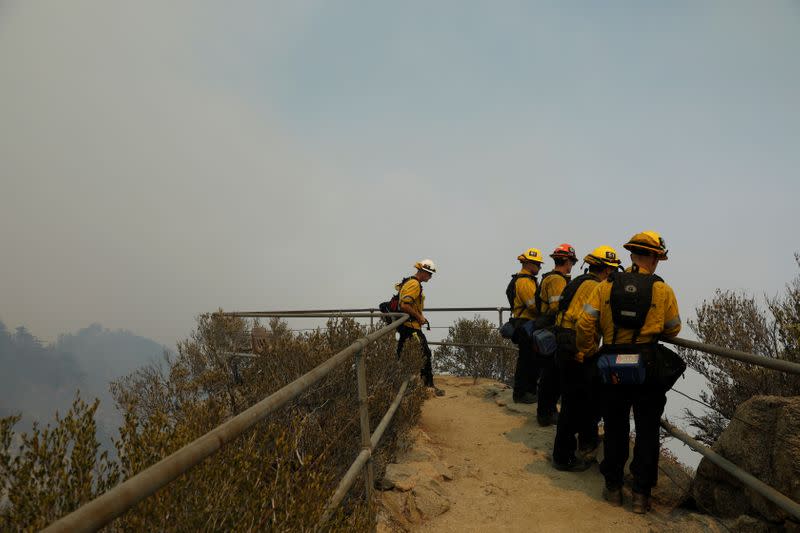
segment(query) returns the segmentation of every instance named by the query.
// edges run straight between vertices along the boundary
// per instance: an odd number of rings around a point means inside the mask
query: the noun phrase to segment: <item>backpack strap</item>
[[[533,280],[536,290],[536,298],[539,294],[539,285],[536,276],[529,274],[513,274],[506,290],[507,299],[509,300],[509,304],[511,308],[512,318],[515,311],[514,301],[516,298],[516,284],[519,279],[524,278]]]
[[[586,281],[593,280],[600,281],[598,277],[594,274],[586,273],[569,282],[562,293],[562,297],[559,303],[558,313],[562,313],[567,311],[574,297],[582,284]]]
[[[405,284],[409,281],[413,279],[416,279],[415,276],[410,276],[402,279],[400,283],[397,286],[397,293],[398,299],[401,292]],[[422,288],[422,283],[420,283],[420,295],[422,295],[423,287]]]
[[[542,283],[548,277],[552,275],[558,275],[562,277],[568,285],[570,282],[570,278],[564,274],[556,270],[552,270],[542,275]],[[536,300],[536,307],[538,313],[542,307],[543,301],[539,290],[537,285],[537,291],[535,296]]]

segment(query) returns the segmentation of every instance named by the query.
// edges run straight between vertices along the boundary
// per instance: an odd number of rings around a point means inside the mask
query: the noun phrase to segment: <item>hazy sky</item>
[[[671,254],[658,271],[675,288],[684,318],[718,286],[774,295],[798,272],[792,254],[800,249],[795,210],[800,194],[800,4],[793,2],[591,2],[190,2],[38,1],[0,2],[0,318],[10,326],[25,325],[47,340],[97,321],[110,328],[125,328],[169,345],[190,333],[196,314],[218,308],[248,310],[377,305],[418,258],[433,257],[441,271],[426,288],[428,306],[503,305],[508,275],[519,268],[515,256],[531,245],[547,251],[562,241],[573,243],[581,254],[602,243],[620,247],[636,231],[655,228],[666,238]]]

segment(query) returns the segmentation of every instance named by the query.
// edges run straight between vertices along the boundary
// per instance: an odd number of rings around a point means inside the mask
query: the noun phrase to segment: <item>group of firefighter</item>
[[[659,338],[676,336],[682,327],[674,290],[655,273],[659,262],[667,259],[666,243],[656,231],[646,231],[636,234],[622,246],[630,252],[631,265],[624,269],[614,247],[600,246],[584,257],[585,273],[572,279],[571,272],[579,260],[572,245],[560,244],[550,255],[555,267],[537,279],[544,262],[541,250],[532,247],[517,257],[522,269],[513,275],[506,292],[513,314],[507,327],[519,350],[513,384],[513,402],[537,405],[537,422],[542,426],[557,425],[551,464],[560,471],[580,472],[590,468],[600,441],[598,426],[603,419],[603,459],[599,468],[605,479],[604,498],[613,505],[623,506],[624,469],[630,450],[630,414],[632,409],[636,430],[631,470],[632,478],[632,511],[645,514],[650,508],[650,494],[657,481],[660,448],[659,425],[666,402],[666,392],[684,367],[678,356],[658,343]],[[444,393],[433,385],[430,350],[421,329],[426,323],[421,283],[429,280],[437,268],[429,258],[414,264],[418,272],[398,286],[400,309],[411,316],[399,329],[398,357],[407,338],[418,338],[426,361],[421,371],[423,382],[439,396]],[[554,349],[543,346],[540,332],[548,332]]]

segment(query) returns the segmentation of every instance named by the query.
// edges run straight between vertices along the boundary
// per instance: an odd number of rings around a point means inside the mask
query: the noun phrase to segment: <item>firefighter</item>
[[[540,284],[540,291],[538,299],[539,312],[541,316],[548,316],[554,319],[557,312],[562,292],[571,279],[571,270],[578,261],[576,255],[574,248],[569,244],[563,243],[556,248],[550,256],[554,262],[554,268],[549,272],[543,274]]]
[[[543,275],[541,280],[539,293],[537,297],[537,307],[539,314],[537,328],[542,327],[549,328],[553,326],[561,297],[562,292],[570,280],[570,273],[577,260],[574,248],[570,244],[564,243],[556,248],[550,256],[555,264],[554,269]],[[548,426],[558,421],[557,403],[560,393],[559,377],[555,362],[555,356],[536,356],[535,362],[538,369],[539,379],[538,389],[537,420],[540,426]]]
[[[543,263],[541,251],[535,248],[530,248],[516,258],[521,262],[521,270],[516,274],[512,278],[506,290],[506,294],[512,309],[512,320],[515,326],[514,342],[518,344],[518,357],[515,370],[512,399],[516,403],[532,404],[536,402],[538,370],[535,364],[533,346],[532,342],[522,331],[523,323],[536,319],[538,315],[537,308],[537,299],[538,285],[536,277],[540,270]]]
[[[558,305],[555,329],[558,345],[556,364],[559,372],[561,396],[561,408],[558,420],[552,459],[555,468],[564,471],[583,471],[589,468],[593,462],[575,456],[576,448],[584,454],[590,454],[598,445],[598,420],[592,393],[592,368],[578,357],[575,335],[575,325],[589,296],[596,286],[618,269],[621,263],[615,250],[608,246],[600,246],[583,258],[588,267],[584,274],[574,279],[565,287]],[[576,432],[578,436],[577,443],[575,438]]]
[[[657,361],[663,352],[657,342],[660,336],[676,336],[682,326],[673,289],[655,274],[659,262],[667,259],[666,243],[656,231],[646,231],[634,235],[623,247],[631,253],[632,266],[627,272],[614,274],[607,282],[600,283],[592,292],[576,325],[578,358],[594,357],[602,384],[604,430],[604,459],[599,467],[605,478],[604,499],[621,507],[624,466],[629,456],[630,414],[632,408],[635,425],[634,455],[630,468],[633,478],[632,511],[645,514],[650,508],[650,490],[657,483],[659,451],[659,424],[666,402],[666,389],[657,372],[649,376],[652,369],[648,361]],[[599,338],[603,341],[603,349],[597,352]]]
[[[408,338],[415,338],[420,344],[424,359],[421,374],[423,383],[428,387],[432,388],[437,396],[444,396],[444,391],[434,386],[432,367],[432,355],[426,338],[421,328],[429,322],[423,314],[425,299],[422,288],[422,283],[428,282],[436,271],[436,267],[432,259],[424,259],[414,264],[416,271],[415,275],[405,279],[396,287],[399,293],[399,307],[401,311],[410,315],[409,319],[398,328],[399,338],[397,348],[398,359]]]

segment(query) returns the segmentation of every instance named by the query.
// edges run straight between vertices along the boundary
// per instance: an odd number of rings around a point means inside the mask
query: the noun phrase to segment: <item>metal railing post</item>
[[[356,366],[357,380],[362,449],[371,453],[365,465],[364,471],[367,503],[370,504],[374,485],[374,480],[373,461],[371,455],[372,448],[370,438],[371,434],[369,425],[368,402],[366,376],[366,364],[363,350],[359,350],[356,354]]]
[[[499,314],[499,317],[498,326],[501,327],[503,326],[503,309],[502,307],[498,307],[497,310]]]
[[[374,328],[374,309],[370,309],[370,327],[371,329]]]

